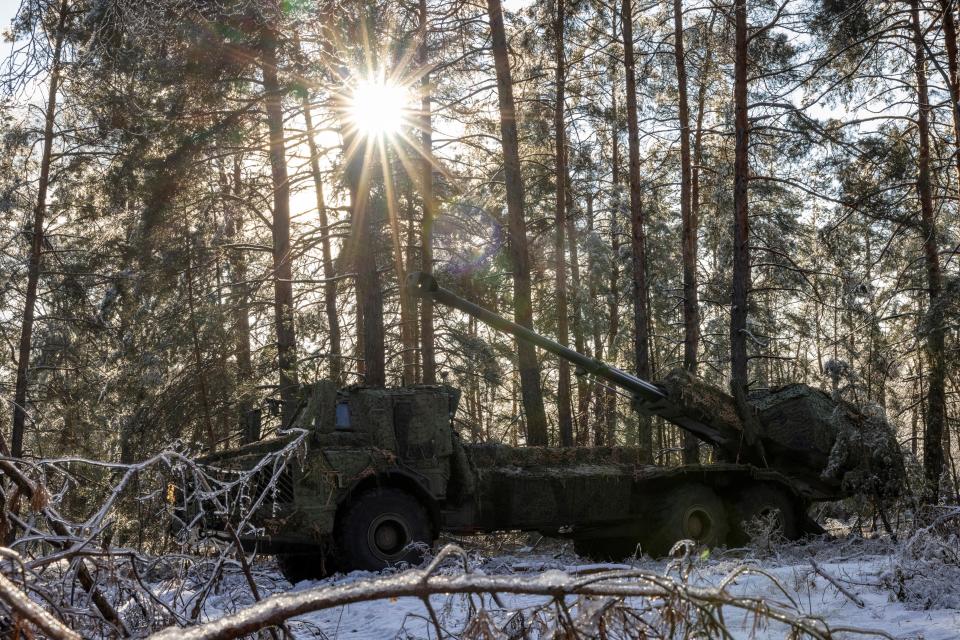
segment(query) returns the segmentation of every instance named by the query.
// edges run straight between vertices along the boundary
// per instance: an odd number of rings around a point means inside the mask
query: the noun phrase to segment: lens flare
[[[411,97],[407,88],[382,78],[360,81],[353,90],[350,101],[350,120],[360,134],[367,137],[384,138],[394,136],[401,132],[406,118]]]

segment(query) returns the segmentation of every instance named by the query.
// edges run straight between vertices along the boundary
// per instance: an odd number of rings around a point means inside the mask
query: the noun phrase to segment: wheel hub
[[[407,525],[400,516],[393,514],[382,514],[371,523],[368,532],[368,544],[371,550],[376,556],[385,561],[393,561],[399,559],[411,539]]]
[[[698,542],[708,539],[712,529],[712,519],[709,513],[701,507],[694,506],[687,510],[684,519],[684,532],[686,536]]]

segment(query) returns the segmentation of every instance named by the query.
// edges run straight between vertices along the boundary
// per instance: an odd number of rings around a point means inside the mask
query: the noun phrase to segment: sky
[[[21,0],[0,0],[0,32],[5,31],[8,29],[17,10],[20,5]],[[11,44],[3,39],[0,43],[0,58],[6,58],[11,48]]]
[[[21,3],[21,0],[0,0],[0,31],[6,30],[9,26],[17,10]],[[504,6],[511,11],[517,11],[533,3],[536,0],[504,0]],[[11,47],[10,43],[4,41],[0,41],[0,58],[5,58],[9,52]]]
[[[0,28],[4,29],[8,27],[15,13],[22,0],[0,0]],[[533,3],[536,0],[504,0],[504,6],[511,11],[516,11]],[[3,43],[0,49],[4,54],[9,48],[8,43]]]
[[[9,23],[21,1],[19,0],[0,0],[0,21],[5,25]]]

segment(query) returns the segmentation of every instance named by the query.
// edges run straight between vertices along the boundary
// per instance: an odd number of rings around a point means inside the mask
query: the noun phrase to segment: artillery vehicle
[[[645,463],[651,453],[636,447],[523,447],[462,443],[453,425],[460,393],[448,385],[381,388],[354,386],[338,390],[329,380],[303,386],[294,425],[309,432],[304,453],[287,463],[270,506],[252,514],[259,533],[242,537],[242,544],[277,554],[282,571],[291,582],[337,569],[378,569],[403,561],[416,562],[442,531],[458,535],[520,529],[572,539],[579,554],[617,560],[640,550],[655,556],[666,554],[677,540],[689,539],[709,546],[743,542],[751,519],[763,515],[789,540],[820,529],[806,514],[811,502],[836,500],[861,491],[877,495],[894,493],[904,472],[898,445],[884,422],[805,384],[791,385],[740,401],[679,370],[656,384],[574,351],[503,318],[440,287],[432,276],[414,273],[407,282],[410,292],[472,315],[491,326],[573,362],[579,370],[630,393],[636,410],[666,419],[716,447],[729,462],[664,468]],[[216,469],[251,469],[267,452],[282,449],[294,436],[288,435],[207,456],[200,461]],[[211,532],[227,530],[225,516],[205,522]]]

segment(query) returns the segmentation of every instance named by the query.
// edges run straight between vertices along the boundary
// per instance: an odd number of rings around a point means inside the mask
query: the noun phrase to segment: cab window
[[[347,401],[337,402],[336,408],[335,425],[336,430],[351,430],[351,419],[349,405]]]

